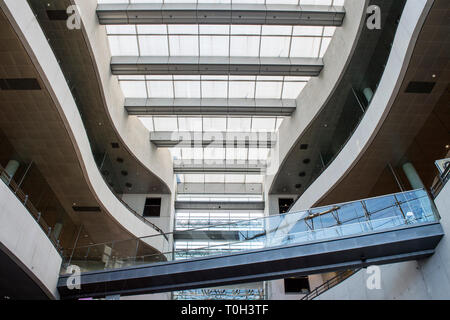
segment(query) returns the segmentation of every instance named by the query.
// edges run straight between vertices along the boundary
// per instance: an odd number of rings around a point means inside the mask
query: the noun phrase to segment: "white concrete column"
[[[420,177],[412,164],[413,163],[407,162],[402,167],[405,174],[409,182],[413,189],[418,189],[425,188],[423,183]]]
[[[16,160],[10,160],[6,166],[5,171],[6,175],[1,175],[1,179],[7,184],[10,182],[17,171],[20,165],[20,163]]]

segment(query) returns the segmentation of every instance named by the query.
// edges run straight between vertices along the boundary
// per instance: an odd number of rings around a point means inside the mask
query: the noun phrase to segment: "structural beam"
[[[193,147],[204,148],[208,147],[231,148],[271,148],[275,146],[277,138],[276,133],[272,132],[183,132],[176,131],[172,132],[150,132],[150,140],[158,147]]]
[[[265,201],[232,201],[227,202],[221,201],[175,201],[175,209],[192,210],[264,210],[265,206]]]
[[[263,187],[261,183],[177,183],[177,194],[221,194],[219,195],[228,194],[234,194],[232,195],[241,194],[256,194],[258,195],[263,193]]]
[[[174,160],[174,173],[214,173],[221,174],[230,173],[253,174],[262,174],[266,171],[267,165],[265,161],[256,161],[240,160],[236,161],[214,160]]]
[[[139,98],[129,98],[125,100],[125,108],[129,115],[136,115],[140,116],[147,115],[227,115],[250,116],[291,116],[296,109],[297,105],[296,100],[286,99],[282,100],[278,99],[207,99],[194,98],[184,99],[150,98],[151,99]]]
[[[216,24],[279,25],[331,26],[341,26],[346,13],[342,6],[308,5],[289,5],[239,4],[184,4],[177,4],[99,4],[97,8],[97,14],[100,24]]]
[[[111,70],[114,75],[233,75],[290,76],[318,76],[323,68],[323,60],[319,58],[256,57],[219,57],[177,56],[114,56],[111,60]]]

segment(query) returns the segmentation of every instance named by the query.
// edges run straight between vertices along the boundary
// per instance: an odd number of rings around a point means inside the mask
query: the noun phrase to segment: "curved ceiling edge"
[[[171,193],[173,192],[174,182],[173,166],[167,164],[172,162],[172,157],[169,151],[165,149],[159,149],[150,142],[149,132],[142,124],[137,117],[130,117],[124,109],[124,98],[118,82],[117,78],[111,74],[110,67],[111,56],[106,35],[105,27],[100,25],[96,16],[97,1],[75,0],[70,1],[79,7],[81,17],[82,25],[81,29],[87,46],[90,52],[93,65],[97,76],[97,80],[100,90],[107,115],[117,135],[122,141],[124,146],[133,157],[143,166],[149,171],[156,176],[167,186]]]
[[[369,0],[363,1],[345,1],[346,17],[342,26],[337,29],[323,58],[325,67],[319,77],[311,79],[302,91],[297,99],[297,109],[290,118],[285,119],[279,129],[278,134],[278,142],[275,149],[276,158],[272,168],[276,170],[275,174],[266,176],[266,186],[269,194],[275,194],[274,188],[274,184],[287,159],[304,133],[314,121],[334,93],[344,75],[346,69],[350,62],[355,50],[358,40],[365,25],[366,14],[366,10]],[[346,59],[336,59],[336,57],[346,57]],[[280,136],[284,140],[279,140]]]

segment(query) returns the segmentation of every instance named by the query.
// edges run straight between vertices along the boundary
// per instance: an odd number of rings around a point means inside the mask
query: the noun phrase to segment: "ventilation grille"
[[[64,21],[68,20],[69,17],[66,11],[67,10],[47,10],[47,15],[50,21]]]
[[[434,82],[416,82],[412,81],[412,83],[411,81],[406,89],[406,93],[412,93],[427,94],[431,93],[436,83]]]
[[[101,211],[100,207],[92,206],[72,206],[73,210],[77,212],[99,212]]]
[[[0,79],[0,89],[3,90],[40,90],[41,88],[37,79],[33,78],[17,78],[13,79]]]

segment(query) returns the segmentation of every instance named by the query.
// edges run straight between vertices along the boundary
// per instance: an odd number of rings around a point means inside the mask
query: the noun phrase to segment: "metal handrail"
[[[62,248],[60,244],[58,239],[56,239],[52,233],[52,229],[46,222],[42,217],[42,213],[36,209],[36,208],[33,204],[29,199],[29,195],[24,192],[20,187],[6,171],[0,164],[0,176],[2,181],[6,184],[16,197],[24,206],[30,214],[35,220],[44,232],[59,254],[62,255]]]
[[[309,293],[301,298],[300,300],[311,300],[315,298],[321,294],[339,284],[354,274],[361,270],[361,268],[357,268],[359,269],[340,271],[336,276],[331,279],[328,280],[319,286],[317,287]]]

